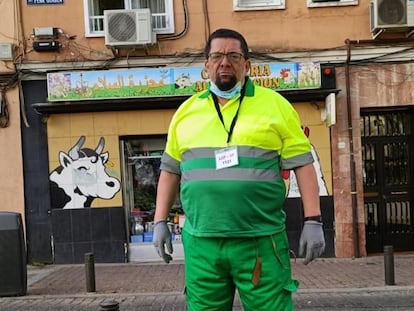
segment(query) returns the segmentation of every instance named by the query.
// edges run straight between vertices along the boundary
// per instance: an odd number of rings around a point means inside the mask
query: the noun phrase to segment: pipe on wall
[[[354,251],[354,255],[356,258],[360,257],[359,238],[358,207],[357,202],[356,179],[356,172],[354,152],[353,131],[352,110],[350,88],[350,72],[351,52],[352,44],[351,40],[347,39],[345,41],[347,49],[347,54],[345,66],[346,99],[349,142],[350,162],[350,168],[351,188],[350,192],[352,200],[352,231]]]

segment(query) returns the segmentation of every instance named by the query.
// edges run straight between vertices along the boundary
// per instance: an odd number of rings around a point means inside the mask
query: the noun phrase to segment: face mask
[[[241,91],[241,82],[238,82],[232,89],[225,91],[220,90],[217,86],[217,85],[212,82],[210,82],[210,91],[218,96],[223,98],[230,99],[235,97],[239,95]]]

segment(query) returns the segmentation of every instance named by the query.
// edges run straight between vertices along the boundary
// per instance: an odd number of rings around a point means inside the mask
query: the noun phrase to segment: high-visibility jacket
[[[161,162],[161,169],[181,175],[180,199],[186,216],[184,230],[195,236],[222,237],[248,237],[270,235],[285,230],[285,214],[282,208],[286,193],[286,188],[281,173],[281,169],[291,169],[313,162],[310,142],[303,132],[297,112],[287,100],[275,91],[255,85],[247,78],[245,88],[245,96],[240,104],[240,96],[227,102],[225,106],[219,105],[224,123],[221,122],[211,94],[208,90],[195,94],[181,105],[173,116],[169,129],[166,147]],[[215,150],[236,146],[238,157],[238,165],[216,170]],[[229,143],[227,141],[231,123],[237,113],[237,118]]]

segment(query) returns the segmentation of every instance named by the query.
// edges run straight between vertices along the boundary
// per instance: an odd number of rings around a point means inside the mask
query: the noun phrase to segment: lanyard
[[[211,93],[213,98],[214,104],[219,118],[223,126],[223,127],[228,134],[227,143],[229,143],[231,139],[232,134],[237,120],[241,104],[244,98],[245,94],[245,88],[243,87],[241,91],[241,94],[238,107],[236,112],[231,123],[230,128],[229,130],[226,129],[223,117],[220,108],[216,94],[212,93]]]

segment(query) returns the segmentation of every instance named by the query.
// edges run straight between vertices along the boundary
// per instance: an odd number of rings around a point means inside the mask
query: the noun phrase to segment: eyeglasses
[[[236,52],[223,53],[219,52],[212,52],[214,53],[210,53],[208,56],[211,61],[215,63],[222,61],[225,55],[229,61],[233,63],[237,63],[241,61],[241,60],[244,56],[243,54]]]

